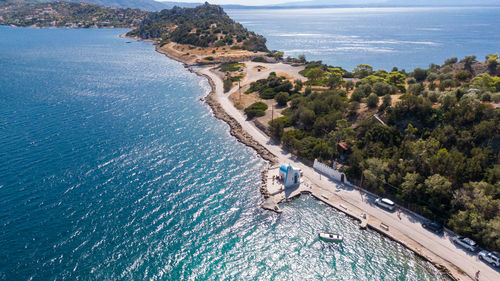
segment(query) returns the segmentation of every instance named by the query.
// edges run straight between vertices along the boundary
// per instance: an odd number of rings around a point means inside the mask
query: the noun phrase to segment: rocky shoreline
[[[197,71],[192,68],[194,66],[204,66],[211,65],[206,63],[194,64],[190,64],[183,60],[179,57],[169,53],[163,49],[159,48],[157,44],[151,40],[147,40],[155,45],[155,50],[171,59],[175,60],[183,64],[189,71],[207,79],[210,86],[210,92],[202,99],[211,109],[215,118],[223,121],[229,125],[231,135],[236,138],[239,142],[255,150],[257,154],[271,166],[277,165],[278,161],[277,157],[255,140],[254,140],[252,136],[245,131],[237,120],[236,120],[225,111],[215,97],[216,87],[214,82],[211,77]],[[267,175],[270,167],[267,167],[261,172],[261,185],[259,189],[260,193],[263,195],[264,199],[269,197],[269,192],[267,188]],[[136,37],[128,37],[137,40],[142,40]],[[128,36],[121,35],[122,39],[123,38]]]

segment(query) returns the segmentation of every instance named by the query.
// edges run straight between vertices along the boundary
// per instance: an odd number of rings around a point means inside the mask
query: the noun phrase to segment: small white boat
[[[343,240],[343,236],[339,234],[323,233],[319,233],[319,235],[320,239],[324,240],[328,242],[342,242]]]

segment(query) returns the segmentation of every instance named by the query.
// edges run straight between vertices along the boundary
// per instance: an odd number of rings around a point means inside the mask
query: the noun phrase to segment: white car
[[[386,198],[379,198],[375,200],[375,202],[376,204],[391,211],[395,209],[395,203],[392,201]]]
[[[483,250],[478,255],[480,260],[486,261],[487,262],[494,266],[499,267],[500,267],[500,253],[496,252],[490,252]]]
[[[457,244],[467,249],[472,252],[476,251],[478,248],[478,244],[477,246],[476,242],[469,238],[466,238],[461,236],[457,236],[452,238],[452,241]]]

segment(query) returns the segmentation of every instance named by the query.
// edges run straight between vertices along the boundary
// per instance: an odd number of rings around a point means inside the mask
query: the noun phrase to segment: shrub
[[[379,110],[382,111],[386,109],[387,107],[391,106],[392,99],[390,94],[383,96],[382,100],[382,104],[379,106]]]
[[[272,136],[276,137],[277,139],[281,139],[282,136],[284,131],[284,128],[288,127],[292,124],[291,123],[290,117],[286,116],[283,116],[270,121],[269,122],[269,132],[270,132]]]
[[[472,76],[472,74],[470,72],[466,71],[461,71],[455,74],[455,78],[460,81],[465,81],[469,80]]]
[[[417,83],[417,80],[414,78],[412,77],[408,79],[407,82],[410,86],[411,85]]]
[[[379,97],[375,94],[373,93],[369,95],[367,99],[367,103],[368,107],[373,108],[377,107],[379,101]]]
[[[275,97],[276,93],[273,89],[266,89],[260,93],[259,96],[263,99],[273,99]]]
[[[358,87],[356,90],[355,89],[351,96],[351,101],[361,102],[361,101],[365,96],[364,92],[360,90],[359,89]]]
[[[244,111],[248,118],[260,117],[265,115],[265,112],[268,108],[267,104],[266,104],[262,102],[256,102],[245,109]]]
[[[264,57],[260,56],[254,58],[253,57],[252,62],[259,62],[266,63],[267,61]]]
[[[427,70],[420,68],[415,68],[413,73],[413,77],[415,78],[417,82],[424,82],[427,77]]]
[[[286,106],[288,101],[289,101],[290,97],[290,95],[286,92],[279,92],[274,98],[280,107],[281,106]]]
[[[214,57],[210,56],[208,56],[204,58],[204,60],[211,61],[215,60],[214,59]]]
[[[310,95],[312,93],[312,89],[309,87],[307,87],[304,94],[306,96]]]
[[[224,90],[225,93],[229,92],[231,90],[233,83],[232,79],[230,78],[232,77],[226,77],[224,80],[223,84]]]

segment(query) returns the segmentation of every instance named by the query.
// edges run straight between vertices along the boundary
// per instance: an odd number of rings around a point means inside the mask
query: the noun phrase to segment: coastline
[[[205,98],[203,99],[212,110],[215,117],[227,123],[230,128],[230,134],[243,144],[252,148],[265,160],[271,165],[262,171],[262,183],[260,191],[266,200],[271,196],[268,187],[268,174],[274,165],[280,162],[279,151],[274,151],[265,146],[273,145],[262,141],[262,138],[259,139],[255,132],[251,133],[247,132],[248,124],[232,112],[229,112],[221,103],[220,97],[216,93],[222,89],[216,85],[222,82],[221,78],[214,73],[210,71],[210,67],[198,69],[193,69],[192,66],[196,66],[201,64],[190,64],[178,57],[162,50],[159,47],[156,43],[149,40],[148,41],[154,43],[156,51],[165,55],[171,59],[175,60],[183,64],[189,71],[207,79],[210,85],[211,89]],[[472,277],[473,273],[469,271],[465,271],[453,262],[429,249],[433,249],[411,238],[416,235],[410,235],[404,233],[391,225],[391,231],[385,230],[381,226],[386,224],[381,223],[382,219],[377,219],[373,221],[381,224],[369,223],[367,226],[393,240],[411,250],[417,255],[426,260],[454,280],[474,280]],[[295,195],[290,197],[286,197],[275,204],[283,202],[303,193],[308,193],[317,199],[340,211],[345,213],[354,218],[359,219],[355,212],[366,212],[370,217],[377,218],[372,213],[368,212],[358,205],[348,201],[341,196],[333,193],[332,198],[320,195],[324,190],[315,194],[314,192],[302,191]],[[341,200],[344,204],[348,204],[349,208],[347,208],[341,204],[340,207],[331,202],[333,197],[337,200]],[[304,164],[293,157],[293,162],[302,168]],[[304,176],[310,179],[313,185],[320,189],[310,175]],[[276,211],[276,209],[264,208]],[[413,214],[405,215],[406,216],[413,216]],[[359,190],[357,194],[362,194]],[[490,280],[481,278],[480,280]]]

